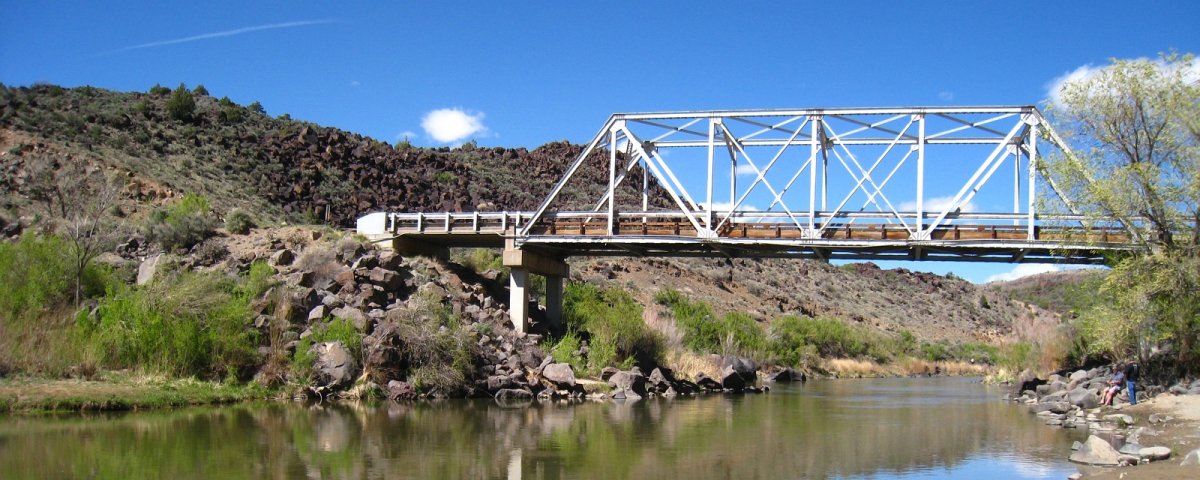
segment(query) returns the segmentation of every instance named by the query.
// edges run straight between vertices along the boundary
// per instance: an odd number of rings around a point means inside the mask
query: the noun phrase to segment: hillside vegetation
[[[362,377],[342,386],[408,382],[398,395],[474,395],[526,387],[545,353],[587,375],[609,368],[670,366],[683,380],[704,373],[716,378],[723,358],[748,357],[772,369],[795,367],[811,372],[871,375],[938,372],[950,367],[977,373],[988,367],[1054,369],[1069,356],[1071,346],[1060,341],[1060,317],[1030,302],[1013,302],[1004,289],[974,285],[956,277],[880,268],[868,263],[837,266],[809,261],[737,259],[572,259],[565,332],[547,332],[541,310],[533,313],[534,336],[515,335],[507,321],[505,272],[494,250],[458,250],[450,262],[394,257],[337,230],[367,211],[519,210],[535,208],[582,147],[556,142],[532,150],[497,147],[419,148],[403,142],[393,145],[333,128],[265,114],[258,104],[242,106],[197,89],[156,87],[145,93],[41,85],[17,88],[0,86],[0,211],[0,283],[0,374],[90,378],[117,369],[259,384],[293,391],[334,385],[323,368],[330,341],[343,345]],[[559,208],[587,208],[605,183],[605,168],[593,168],[569,191]],[[617,192],[630,202],[639,194],[630,187]],[[601,152],[587,161],[608,163]],[[283,222],[310,226],[280,228]]]

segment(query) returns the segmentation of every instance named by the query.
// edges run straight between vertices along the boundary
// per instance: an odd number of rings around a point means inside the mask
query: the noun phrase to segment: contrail
[[[231,36],[256,31],[272,29],[296,27],[327,23],[331,23],[334,20],[314,20],[310,21],[301,21],[246,27],[238,29],[204,34],[184,38],[141,44],[127,47],[103,53],[101,55],[111,54],[130,50],[154,47],[188,42],[213,38]]]

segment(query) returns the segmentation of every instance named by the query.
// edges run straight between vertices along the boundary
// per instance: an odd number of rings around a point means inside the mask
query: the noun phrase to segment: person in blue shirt
[[[1111,406],[1116,395],[1125,385],[1125,376],[1123,371],[1116,371],[1112,377],[1108,382],[1108,387],[1104,390],[1102,398],[1102,405]]]

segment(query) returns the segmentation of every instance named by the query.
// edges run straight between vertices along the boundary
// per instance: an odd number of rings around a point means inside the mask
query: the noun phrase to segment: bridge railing
[[[615,212],[614,230],[610,233],[607,212],[584,211],[546,212],[534,226],[527,225],[534,212],[485,212],[387,213],[385,230],[394,234],[502,234],[527,227],[528,236],[664,236],[695,237],[699,234],[684,212],[670,211]],[[716,212],[726,219],[718,231],[718,237],[736,239],[761,238],[847,240],[910,240],[914,230],[922,230],[937,215],[930,213],[922,214],[923,221],[918,222],[916,212],[905,212],[883,217],[877,212],[816,212],[821,230],[815,235],[792,222],[787,212],[726,212]],[[1088,223],[1088,218],[1081,215],[1039,215],[1034,226],[1027,225],[1028,215],[1023,213],[958,212],[946,216],[947,223],[933,230],[928,240],[1064,241],[1068,240],[1116,244],[1129,243],[1131,239],[1121,225]]]

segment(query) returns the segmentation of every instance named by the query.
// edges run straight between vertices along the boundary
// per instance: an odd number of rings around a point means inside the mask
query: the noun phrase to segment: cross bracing
[[[563,257],[577,255],[704,256],[789,257],[823,259],[879,259],[1099,263],[1104,250],[1131,248],[1133,243],[1119,222],[1090,220],[1070,210],[1071,203],[1038,166],[1041,148],[1066,150],[1036,107],[1026,106],[701,111],[613,114],[534,212],[386,214],[386,231],[446,246],[501,246],[506,238],[513,247]],[[598,169],[609,178],[604,188],[566,189],[583,169]],[[594,206],[589,210],[559,210],[565,192],[599,191],[596,197],[569,202]],[[1039,212],[1039,195],[1052,196],[1064,211]],[[636,202],[613,192],[631,186],[642,195]],[[668,198],[651,198],[654,182]]]

